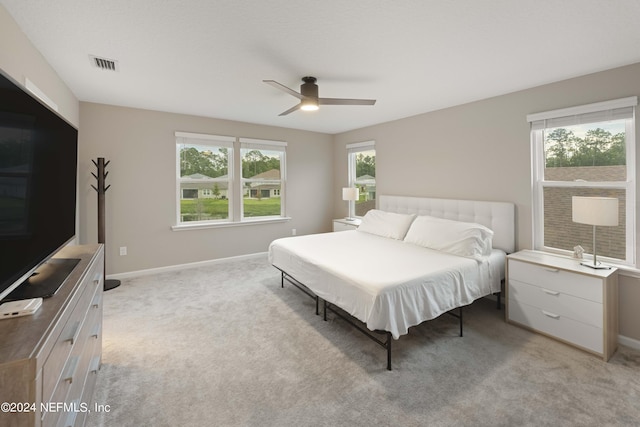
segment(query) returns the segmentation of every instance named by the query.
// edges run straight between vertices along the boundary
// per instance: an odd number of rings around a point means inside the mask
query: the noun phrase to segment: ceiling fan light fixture
[[[300,100],[300,103],[289,109],[278,115],[285,116],[297,110],[312,111],[318,110],[320,104],[325,105],[374,105],[377,100],[369,99],[356,99],[334,98],[320,98],[318,94],[318,86],[315,77],[308,76],[302,78],[303,83],[300,87],[300,92],[291,89],[273,80],[263,80],[263,82],[268,84],[291,95]]]
[[[306,98],[301,101],[300,109],[304,111],[315,111],[319,109],[318,100],[316,99],[310,98]]]

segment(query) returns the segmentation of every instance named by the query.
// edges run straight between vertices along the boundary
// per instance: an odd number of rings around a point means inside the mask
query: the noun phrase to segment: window
[[[350,203],[356,204],[350,211],[355,213],[358,217],[364,216],[368,211],[376,207],[376,181],[375,164],[376,154],[374,141],[368,141],[366,142],[347,144],[348,158],[348,181],[350,187],[357,187],[359,190],[359,200]]]
[[[248,222],[258,220],[283,218],[285,214],[285,153],[286,143],[278,141],[257,140],[233,137],[176,132],[177,162],[177,225],[209,225]]]
[[[229,201],[229,195],[232,190],[232,176],[229,172],[229,165],[233,165],[233,150],[234,138],[221,136],[176,133],[176,138],[178,162],[178,186],[179,190],[178,209],[178,223],[210,221],[227,221],[232,217]]]
[[[285,152],[283,144],[272,141],[251,140],[240,138],[242,163],[242,180],[243,196],[242,211],[244,217],[257,217],[284,216],[281,192],[283,184],[283,169]]]
[[[586,253],[592,254],[593,226],[572,222],[572,196],[593,196],[618,198],[619,204],[619,225],[614,227],[597,227],[598,256],[606,258],[613,262],[635,265],[635,126],[634,113],[637,97],[623,99],[530,115],[526,118],[531,124],[532,158],[533,168],[534,248],[562,253],[571,253],[576,245],[582,246]]]

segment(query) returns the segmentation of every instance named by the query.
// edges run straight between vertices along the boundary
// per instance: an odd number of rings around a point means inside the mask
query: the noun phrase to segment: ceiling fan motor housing
[[[300,87],[300,94],[305,97],[318,98],[318,87],[315,82],[316,82],[316,77],[303,77],[302,80],[304,82]]]

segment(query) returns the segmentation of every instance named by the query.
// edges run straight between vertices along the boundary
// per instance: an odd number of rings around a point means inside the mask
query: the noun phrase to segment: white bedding
[[[504,275],[505,255],[503,251],[494,249],[490,255],[479,260],[448,254],[401,241],[362,232],[358,230],[284,238],[273,241],[269,248],[269,259],[272,264],[306,286],[319,297],[338,306],[367,325],[370,330],[388,330],[395,339],[408,332],[408,328],[434,318],[454,308],[466,305],[483,296],[500,291],[500,282]]]

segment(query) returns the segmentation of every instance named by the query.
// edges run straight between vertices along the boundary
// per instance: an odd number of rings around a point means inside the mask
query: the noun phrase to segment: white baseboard
[[[113,274],[106,277],[108,279],[122,279],[131,278],[166,272],[177,271],[190,268],[212,265],[224,262],[239,260],[252,259],[263,257],[266,257],[267,253],[265,252],[236,256],[190,263],[155,268],[122,273]]]
[[[640,350],[640,340],[638,340],[634,339],[620,335],[618,337],[618,343],[637,350]]]

